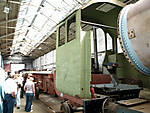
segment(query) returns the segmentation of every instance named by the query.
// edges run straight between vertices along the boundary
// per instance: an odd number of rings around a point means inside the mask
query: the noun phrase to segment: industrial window
[[[63,24],[59,27],[59,37],[58,46],[61,46],[65,44],[65,23]]]
[[[11,71],[14,72],[25,69],[25,64],[11,64]]]
[[[107,50],[112,50],[113,49],[112,38],[107,32]]]
[[[104,52],[105,50],[105,38],[103,30],[101,28],[97,28],[96,32],[97,36],[97,52],[99,53],[100,52]],[[91,34],[91,53],[94,54],[94,44],[93,35],[93,31]]]
[[[97,31],[97,51],[100,52],[105,51],[105,38],[104,31],[100,28],[98,28]]]
[[[75,39],[76,35],[76,20],[75,16],[71,17],[67,22],[68,35],[67,42],[71,41],[71,40]]]
[[[118,53],[123,53],[123,51],[120,44],[118,37],[117,40],[117,45]]]

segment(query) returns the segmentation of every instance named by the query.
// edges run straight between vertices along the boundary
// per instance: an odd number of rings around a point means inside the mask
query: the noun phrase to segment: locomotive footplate
[[[106,98],[105,97],[103,98],[89,99],[87,99],[83,100],[84,113],[101,113],[102,109],[101,106],[102,106],[104,101]]]
[[[100,94],[106,95],[112,97],[113,97],[117,100],[128,99],[134,98],[138,98],[139,97],[139,93],[142,88],[137,85],[120,84],[119,84],[115,86],[111,85],[102,85],[104,86],[100,85],[96,85],[94,86],[95,92],[95,93]]]

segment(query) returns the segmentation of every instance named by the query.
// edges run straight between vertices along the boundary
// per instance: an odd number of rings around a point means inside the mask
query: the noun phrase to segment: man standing
[[[14,107],[16,100],[17,88],[17,84],[15,82],[14,78],[14,74],[12,74],[11,73],[10,78],[8,78],[5,82],[5,87],[4,85],[5,89],[4,88],[5,92],[5,102],[4,109],[4,113],[13,113]]]
[[[0,70],[0,113],[3,113],[3,107],[4,93],[4,88],[5,76],[5,72],[1,67]]]

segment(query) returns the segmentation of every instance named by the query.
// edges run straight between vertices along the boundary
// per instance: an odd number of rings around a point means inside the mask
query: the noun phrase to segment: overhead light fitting
[[[44,7],[43,3],[42,5],[39,6]]]
[[[31,27],[31,23],[30,25],[27,27]]]
[[[24,38],[21,40],[25,41],[27,39]]]
[[[41,50],[43,48],[40,47],[37,49]]]
[[[22,47],[24,45],[21,44],[18,46]]]
[[[11,46],[10,50],[12,51],[13,49]]]
[[[101,5],[96,8],[96,10],[101,11],[106,13],[115,8],[115,6],[110,4],[105,3]]]
[[[5,6],[4,9],[4,11],[3,12],[7,14],[8,14],[10,9],[9,8]]]

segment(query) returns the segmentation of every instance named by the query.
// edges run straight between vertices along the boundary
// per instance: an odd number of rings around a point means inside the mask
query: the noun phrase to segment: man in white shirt
[[[3,113],[3,106],[4,94],[4,90],[5,76],[5,72],[1,67],[0,70],[0,113]]]
[[[17,84],[15,82],[14,78],[14,74],[12,75],[11,73],[11,77],[6,80],[5,83],[4,89],[5,93],[5,100],[4,109],[4,113],[13,113],[15,101],[16,101],[17,88]]]

